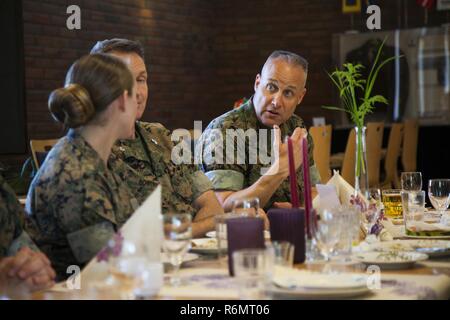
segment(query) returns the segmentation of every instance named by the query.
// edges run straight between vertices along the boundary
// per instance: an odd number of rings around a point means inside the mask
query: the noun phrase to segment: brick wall
[[[151,73],[149,81],[149,106],[144,116],[145,119],[167,123],[174,128],[189,124],[203,112],[198,108],[200,96],[206,100],[211,98],[209,86],[212,72],[211,26],[211,6],[209,1],[197,0],[174,0],[152,1],[137,0],[121,1],[117,0],[81,1],[48,0],[44,1],[24,0],[23,5],[25,62],[26,66],[26,100],[29,138],[47,138],[62,134],[59,126],[51,119],[46,102],[50,92],[63,84],[65,73],[72,62],[77,58],[87,53],[97,40],[115,37],[122,37],[141,40],[146,50],[147,66]],[[66,9],[69,4],[78,4],[81,9],[81,30],[67,30],[66,25]]]
[[[297,52],[305,56],[310,62],[308,93],[298,111],[308,123],[314,115],[324,115],[329,119],[334,116],[319,107],[332,102],[332,88],[324,70],[331,69],[331,35],[350,29],[350,16],[341,14],[341,1],[333,0],[106,0],[99,1],[77,0],[23,0],[23,8],[27,127],[29,139],[51,138],[62,134],[61,130],[51,117],[47,109],[47,99],[50,92],[63,84],[65,73],[75,59],[87,53],[97,40],[114,37],[123,37],[140,40],[145,45],[147,66],[150,71],[148,107],[143,120],[161,122],[170,128],[191,127],[194,120],[203,120],[205,126],[213,118],[230,109],[234,101],[244,96],[248,97],[252,94],[254,78],[270,52],[280,48]],[[382,26],[383,30],[395,28],[398,24],[404,25],[402,10],[398,8],[398,3],[408,3],[408,27],[423,26],[424,11],[412,1],[379,0],[382,11]],[[66,27],[66,7],[74,3],[81,7],[82,19],[81,30],[70,31]],[[430,12],[428,25],[437,25],[448,20],[448,12]],[[354,15],[354,29],[365,31],[365,15]]]

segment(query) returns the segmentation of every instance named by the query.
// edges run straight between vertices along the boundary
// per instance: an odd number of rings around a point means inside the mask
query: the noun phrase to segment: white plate
[[[377,265],[383,269],[400,269],[411,268],[416,262],[421,261],[428,259],[427,255],[422,253],[401,251],[391,251],[387,252],[369,252],[357,254],[355,257],[355,259],[367,265]]]
[[[199,258],[199,255],[194,253],[186,253],[183,258],[183,263],[195,260]],[[168,256],[164,251],[161,255],[161,260],[163,263],[170,264],[170,260]]]
[[[411,239],[420,239],[425,240],[429,239],[431,240],[436,239],[434,240],[445,239],[450,239],[450,236],[420,236],[406,235],[405,233],[404,237]]]
[[[347,273],[337,274],[325,274],[308,272],[291,269],[284,269],[278,268],[273,282],[274,284],[270,290],[273,294],[275,298],[293,298],[299,299],[338,298],[353,297],[367,293],[370,291],[367,285],[367,276]]]
[[[206,237],[211,238],[216,238],[216,231],[211,231],[207,233],[206,232]],[[264,230],[264,237],[266,240],[270,240],[270,232],[268,230]]]
[[[218,252],[218,247],[216,238],[200,238],[198,239],[192,239],[191,242],[191,247],[190,251],[193,252],[201,254],[217,254]]]
[[[274,286],[268,291],[273,294],[273,299],[333,299],[352,298],[364,295],[370,292],[370,290],[367,286],[358,288],[348,289],[322,290],[314,290],[302,288],[285,289]]]
[[[397,240],[382,242],[377,243],[371,246],[371,250],[379,252],[394,251],[414,251],[427,254],[430,257],[442,257],[450,255],[450,241],[438,240],[430,240],[425,239],[421,240]]]

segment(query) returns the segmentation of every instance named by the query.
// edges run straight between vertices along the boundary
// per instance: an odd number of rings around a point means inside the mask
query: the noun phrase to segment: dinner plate
[[[198,239],[192,239],[191,242],[191,247],[190,251],[195,253],[204,254],[217,254],[218,252],[218,247],[216,238],[200,238]]]
[[[450,239],[450,236],[443,236],[445,235],[439,236],[430,236],[422,235],[424,236],[418,235],[409,235],[405,234],[404,237],[411,239],[420,239],[424,240],[428,239],[433,240],[446,239]]]
[[[371,290],[367,286],[351,289],[318,290],[314,290],[303,288],[297,288],[287,289],[274,286],[269,289],[269,291],[272,295],[274,299],[335,299],[352,298],[368,294]]]
[[[206,232],[206,237],[211,238],[216,238],[216,231],[211,231],[207,233]],[[270,240],[270,232],[268,230],[264,230],[264,237],[266,240]]]
[[[308,272],[291,269],[286,269],[280,272],[283,269],[278,268],[273,279],[273,284],[269,290],[273,294],[274,298],[302,299],[339,298],[354,297],[368,293],[370,290],[367,285],[367,276],[347,273],[335,274],[328,274]]]
[[[450,255],[450,241],[440,240],[435,240],[423,239],[421,240],[397,240],[382,242],[377,243],[372,245],[371,248],[374,251],[382,252],[391,251],[414,251],[427,254],[430,257],[442,257]]]
[[[411,268],[417,262],[422,261],[428,259],[428,256],[425,254],[416,252],[400,251],[387,251],[385,252],[370,252],[360,253],[355,256],[355,259],[367,265],[376,265],[383,269],[404,269]]]

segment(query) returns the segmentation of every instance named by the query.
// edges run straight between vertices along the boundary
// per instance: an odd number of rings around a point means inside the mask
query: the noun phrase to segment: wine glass
[[[401,186],[403,191],[412,191],[417,192],[421,190],[422,190],[422,176],[421,172],[402,172],[401,175]]]
[[[330,261],[330,256],[338,242],[342,224],[337,212],[326,209],[322,211],[319,219],[314,227],[315,229],[314,235],[317,242],[318,247],[325,260],[326,261]]]
[[[431,202],[433,206],[438,213],[443,214],[447,209],[449,205],[450,199],[450,179],[430,179],[428,189],[428,195]]]
[[[368,190],[369,198],[370,199],[368,199],[370,203],[374,203],[378,206],[376,207],[380,207],[384,204],[382,204],[382,199],[381,190],[378,188],[371,188]]]
[[[192,218],[190,214],[165,214],[163,217],[164,239],[163,244],[163,248],[167,255],[174,269],[170,280],[171,286],[177,286],[181,285],[181,280],[178,275],[178,272],[184,257],[185,253],[189,250],[192,237]]]

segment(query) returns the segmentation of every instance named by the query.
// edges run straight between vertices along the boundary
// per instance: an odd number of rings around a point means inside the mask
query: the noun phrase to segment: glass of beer
[[[403,218],[402,211],[402,205],[401,190],[399,189],[389,189],[387,190],[383,190],[382,193],[382,200],[385,210],[385,215],[390,218],[399,219]]]

